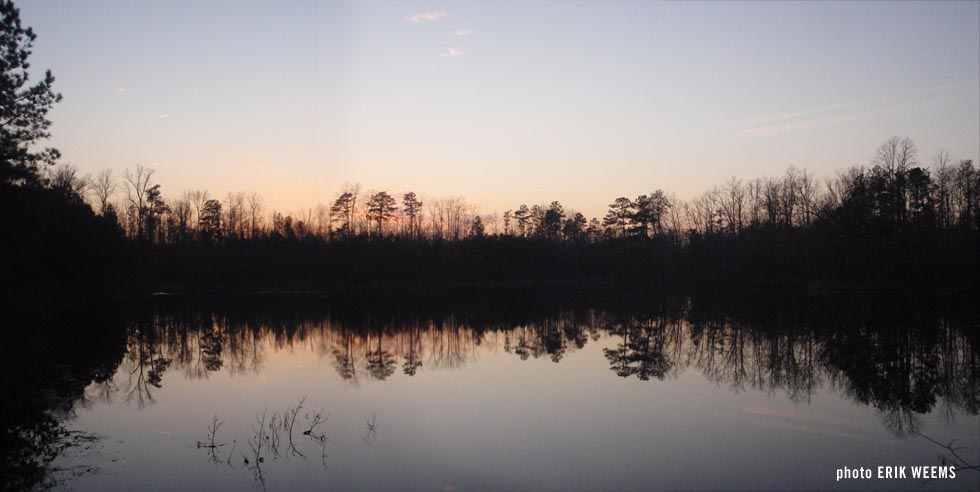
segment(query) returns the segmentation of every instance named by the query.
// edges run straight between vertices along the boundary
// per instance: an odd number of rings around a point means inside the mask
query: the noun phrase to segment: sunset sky
[[[913,137],[925,164],[942,147],[958,159],[980,157],[980,2],[917,3],[445,2],[109,2],[52,0],[20,2],[23,21],[38,33],[32,68],[53,70],[64,101],[52,112],[54,145],[85,173],[110,168],[118,172],[137,163],[154,166],[165,195],[176,198],[182,190],[204,188],[221,198],[229,191],[259,191],[269,207],[288,212],[330,201],[345,182],[360,182],[365,190],[414,191],[426,197],[462,195],[488,213],[556,199],[593,217],[617,196],[634,196],[660,188],[686,199],[731,176],[779,175],[792,164],[824,177],[852,164],[866,164],[878,143],[894,134]]]

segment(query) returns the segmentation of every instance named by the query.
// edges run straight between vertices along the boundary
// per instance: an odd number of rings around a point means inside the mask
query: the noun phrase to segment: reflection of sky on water
[[[548,490],[679,489],[919,488],[916,481],[867,481],[835,485],[834,472],[840,466],[934,465],[941,450],[919,439],[896,437],[911,417],[918,429],[943,442],[976,436],[978,419],[953,408],[954,421],[947,423],[944,402],[938,401],[924,414],[900,410],[889,418],[887,408],[908,395],[889,395],[886,390],[921,385],[919,371],[930,366],[940,375],[968,369],[972,348],[955,332],[946,333],[956,350],[925,353],[920,340],[897,346],[891,334],[864,334],[883,354],[860,354],[896,378],[909,377],[909,385],[863,388],[848,370],[855,361],[824,346],[835,336],[801,331],[775,332],[721,324],[709,329],[678,320],[612,317],[599,311],[550,317],[539,322],[475,330],[461,319],[355,325],[328,319],[270,324],[162,317],[129,334],[129,351],[110,384],[89,386],[90,404],[70,426],[105,436],[97,452],[87,456],[101,470],[72,482],[74,490],[236,490],[255,485],[243,462],[257,413],[283,410],[307,395],[305,409],[331,412],[323,430],[329,438],[323,465],[318,446],[306,439],[298,445],[308,458],[268,458],[262,467],[268,490],[319,490],[329,488],[368,490],[436,490],[543,489]],[[225,422],[218,434],[220,463],[209,463],[207,451],[195,448],[215,413]],[[926,489],[974,489],[977,478],[964,471],[960,480],[926,485]],[[620,371],[646,362],[654,364],[651,380],[640,380],[645,371]],[[142,367],[153,375],[160,387],[134,382]],[[375,434],[366,440],[365,421],[376,415]],[[869,405],[856,400],[870,391],[876,399]],[[976,461],[976,444],[965,454]]]

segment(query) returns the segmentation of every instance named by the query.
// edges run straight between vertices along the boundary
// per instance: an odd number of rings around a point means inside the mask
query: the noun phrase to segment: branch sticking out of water
[[[288,437],[288,450],[295,455],[305,458],[305,456],[297,449],[293,440],[293,432],[297,418],[307,397],[304,395],[296,406],[288,408],[284,411],[283,418],[283,425]]]
[[[376,435],[377,431],[376,420],[376,416],[375,412],[372,412],[372,416],[370,419],[366,419],[366,423],[367,433],[363,439],[365,446],[370,445]]]
[[[301,434],[310,436],[319,441],[327,437],[318,429],[330,416],[329,412],[325,417],[322,413],[325,411],[321,410],[312,414],[306,414],[307,421],[309,424],[307,429]]]
[[[219,420],[216,413],[213,417],[212,423],[208,427],[207,442],[197,441],[197,448],[209,448],[213,449],[224,444],[225,443],[216,443],[216,433],[223,423],[223,421]]]
[[[263,447],[268,443],[269,437],[266,426],[267,414],[267,409],[264,409],[262,413],[256,416],[256,425],[253,425],[254,436],[248,441],[253,454],[254,463],[250,467],[253,471],[255,475],[255,482],[259,484],[265,489],[265,480],[261,465],[265,460],[262,454]],[[243,459],[246,466],[249,466],[249,459],[243,455]]]
[[[918,436],[922,437],[947,451],[950,456],[948,456],[944,453],[940,453],[939,457],[943,465],[949,464],[956,467],[957,471],[967,470],[980,471],[980,465],[972,465],[957,453],[968,448],[964,446],[956,446],[956,439],[952,440],[948,443],[944,444],[920,432],[916,432]],[[928,479],[922,482],[927,483],[934,479]]]

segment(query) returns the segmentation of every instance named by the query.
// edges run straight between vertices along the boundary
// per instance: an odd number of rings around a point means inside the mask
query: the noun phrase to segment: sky
[[[138,163],[154,167],[165,196],[177,197],[185,189],[206,189],[219,198],[232,191],[260,192],[268,208],[289,212],[331,201],[345,183],[360,183],[364,190],[414,191],[425,197],[463,196],[486,213],[555,200],[596,217],[618,196],[634,197],[660,188],[685,200],[734,175],[745,178],[780,175],[790,166],[805,168],[820,178],[857,163],[866,165],[878,145],[891,135],[909,136],[917,143],[923,164],[942,148],[958,159],[980,157],[980,2],[730,3],[690,2],[322,2],[21,0],[22,20],[38,32],[31,68],[52,70],[64,99],[51,113],[54,146],[85,174],[109,168],[117,173]]]

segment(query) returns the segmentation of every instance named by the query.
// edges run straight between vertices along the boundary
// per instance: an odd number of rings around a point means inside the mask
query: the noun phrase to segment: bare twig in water
[[[249,445],[251,449],[254,462],[249,466],[249,459],[243,455],[244,462],[254,473],[254,480],[258,483],[265,489],[265,484],[264,475],[260,465],[266,460],[262,454],[263,447],[267,445],[270,437],[267,433],[267,409],[264,409],[262,413],[256,416],[256,425],[253,425],[254,436],[249,441]]]
[[[226,465],[233,470],[235,470],[235,468],[232,463],[231,459],[236,448],[237,444],[237,440],[233,440],[233,446],[229,452],[228,457],[226,461]]]
[[[308,424],[307,428],[302,434],[307,436],[320,445],[321,451],[321,462],[325,470],[329,468],[326,461],[328,456],[326,446],[330,440],[320,428],[330,417],[330,412],[324,416],[324,409],[312,414],[305,414]]]
[[[221,461],[217,454],[217,448],[226,444],[217,442],[216,441],[216,433],[223,423],[223,421],[219,420],[216,414],[213,417],[212,422],[208,427],[207,441],[197,441],[197,449],[204,448],[208,449],[209,455],[209,461],[217,464]]]
[[[363,440],[365,445],[370,445],[375,437],[377,432],[376,419],[376,415],[373,411],[371,419],[366,419],[366,424],[367,432]]]
[[[303,405],[306,401],[306,395],[304,395],[294,407],[288,407],[282,414],[282,427],[286,432],[286,436],[289,445],[286,451],[301,458],[306,458],[306,456],[301,453],[293,440],[293,430],[296,426],[296,419],[299,415],[299,411],[303,409]]]
[[[315,413],[305,415],[309,424],[307,429],[303,431],[303,434],[311,437],[318,441],[326,438],[326,436],[319,430],[320,426],[328,420],[330,416],[329,412],[325,417],[323,414],[323,409]]]
[[[957,453],[968,448],[964,446],[955,446],[956,440],[952,440],[948,443],[944,444],[920,432],[916,432],[918,436],[922,437],[940,447],[944,449],[949,453],[950,457],[943,453],[939,455],[940,460],[943,465],[950,464],[956,467],[956,471],[967,470],[980,471],[980,465],[972,465]],[[922,482],[927,483],[934,479],[928,479]]]
[[[267,410],[263,410],[261,414],[256,416],[256,425],[253,425],[254,436],[249,441],[249,445],[252,451],[254,461],[256,466],[260,463],[264,462],[264,458],[262,455],[262,450],[268,443],[269,437],[267,433],[266,422]]]
[[[281,443],[281,434],[282,428],[281,421],[285,418],[276,412],[270,418],[268,426],[268,438],[269,448],[275,460],[279,455],[279,447]]]
[[[305,458],[305,457],[297,448],[293,440],[293,432],[297,418],[307,397],[304,395],[295,407],[287,408],[283,416],[283,427],[286,431],[288,439],[288,451],[295,455]]]
[[[268,413],[268,408],[257,414],[252,429],[253,434],[247,441],[250,452],[238,451],[244,468],[253,471],[255,481],[265,489],[265,477],[262,465],[270,456],[275,461],[281,454],[282,446],[286,446],[285,456],[295,455],[307,459],[298,447],[293,432],[301,430],[300,434],[308,437],[321,448],[321,464],[327,470],[327,443],[331,441],[326,435],[322,428],[331,415],[322,409],[315,412],[302,413],[305,422],[296,426],[306,401],[305,395],[296,405],[279,412]],[[223,423],[215,413],[208,429],[207,441],[197,441],[197,447],[209,449],[210,459],[216,464],[223,462],[233,470],[241,469],[232,463],[234,454],[237,449],[237,440],[233,440],[232,447],[225,459],[218,457],[217,450],[228,443],[218,441],[216,436]],[[372,411],[372,418],[366,419],[367,431],[364,444],[369,444],[376,434],[376,416]]]
[[[212,423],[208,427],[207,441],[203,442],[201,441],[197,441],[197,448],[215,448],[225,444],[223,443],[216,443],[216,433],[223,423],[223,421],[219,420],[216,413],[213,417]]]

